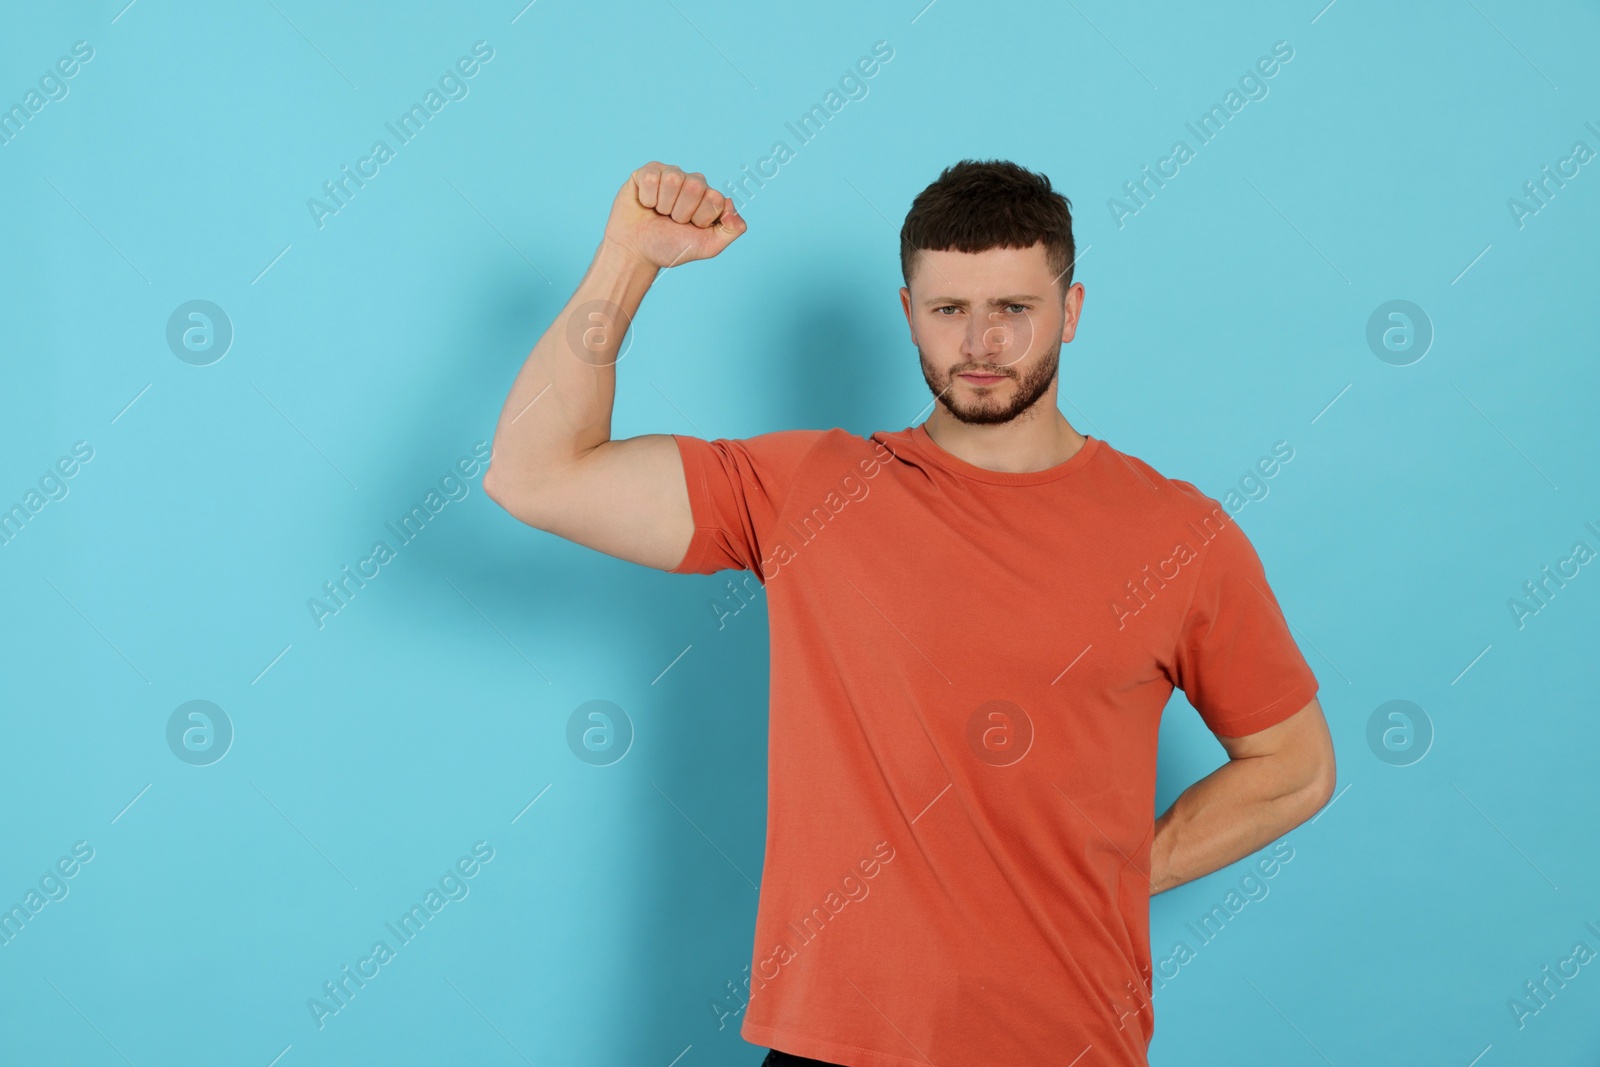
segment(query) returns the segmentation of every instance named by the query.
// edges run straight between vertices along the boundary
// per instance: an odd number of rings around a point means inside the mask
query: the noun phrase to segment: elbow
[[[492,500],[503,507],[505,503],[505,491],[500,475],[496,472],[500,469],[491,462],[489,466],[485,468],[481,480],[481,486],[486,495]]]
[[[539,495],[524,483],[497,472],[498,468],[492,464],[485,469],[481,482],[484,493],[502,509],[527,525],[541,529],[538,507]]]
[[[507,491],[500,475],[495,472],[499,469],[492,464],[484,470],[481,480],[481,486],[486,496],[503,508],[507,507]]]
[[[1310,772],[1308,785],[1304,789],[1308,810],[1307,819],[1318,812],[1335,796],[1337,782],[1337,772],[1334,752],[1330,744],[1318,754]]]

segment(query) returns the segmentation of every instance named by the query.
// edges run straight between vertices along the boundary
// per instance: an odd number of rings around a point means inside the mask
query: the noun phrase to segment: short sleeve
[[[1284,615],[1270,588],[1258,554],[1236,521],[1228,520],[1200,551],[1196,582],[1189,605],[1181,621],[1173,657],[1176,685],[1181,688],[1211,731],[1218,736],[1238,737],[1274,726],[1309,704],[1320,686],[1296,644]]]
[[[705,439],[673,434],[680,451],[695,527],[685,558],[668,573],[708,574],[727,569],[748,570],[763,578],[762,567],[781,510],[807,456],[827,430],[785,430],[739,439]]]

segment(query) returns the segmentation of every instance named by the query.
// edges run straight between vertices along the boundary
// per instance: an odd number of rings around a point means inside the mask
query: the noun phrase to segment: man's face
[[[1048,394],[1053,404],[1060,346],[1073,338],[1084,295],[1083,286],[1074,282],[1064,300],[1048,263],[1042,242],[1026,249],[996,248],[977,253],[921,251],[915,260],[909,287],[899,290],[927,385],[955,419],[970,425],[1010,422]]]

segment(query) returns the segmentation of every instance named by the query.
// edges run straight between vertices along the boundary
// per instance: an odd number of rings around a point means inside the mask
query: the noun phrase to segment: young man
[[[616,196],[601,246],[577,292],[528,357],[503,410],[484,489],[518,520],[611,555],[675,573],[754,570],[769,596],[771,655],[769,828],[743,1037],[775,1049],[768,1062],[883,1067],[1144,1064],[1153,1028],[1149,896],[1252,854],[1308,818],[1332,796],[1335,762],[1312,671],[1300,655],[1250,542],[1215,499],[1072,427],[1056,407],[1060,345],[1073,340],[1085,293],[1074,281],[1070,205],[1043,177],[1006,162],[960,162],[917,196],[901,230],[902,306],[935,404],[923,424],[862,439],[841,429],[780,431],[737,440],[654,434],[610,440],[616,357],[627,326],[660,269],[719,254],[748,228],[733,204],[698,175],[652,161],[632,174]],[[1159,716],[1179,686],[1230,756],[1226,764],[1188,788],[1159,819],[1154,811]]]

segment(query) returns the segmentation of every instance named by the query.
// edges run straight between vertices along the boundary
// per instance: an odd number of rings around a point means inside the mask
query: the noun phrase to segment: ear
[[[916,343],[915,325],[912,317],[911,296],[909,288],[903,286],[899,291],[903,311],[906,317],[911,334],[911,338],[914,344]]]
[[[1062,336],[1061,340],[1063,344],[1071,342],[1075,334],[1085,295],[1083,284],[1075,282],[1069,289],[1065,297],[1063,306],[1064,312]]]

